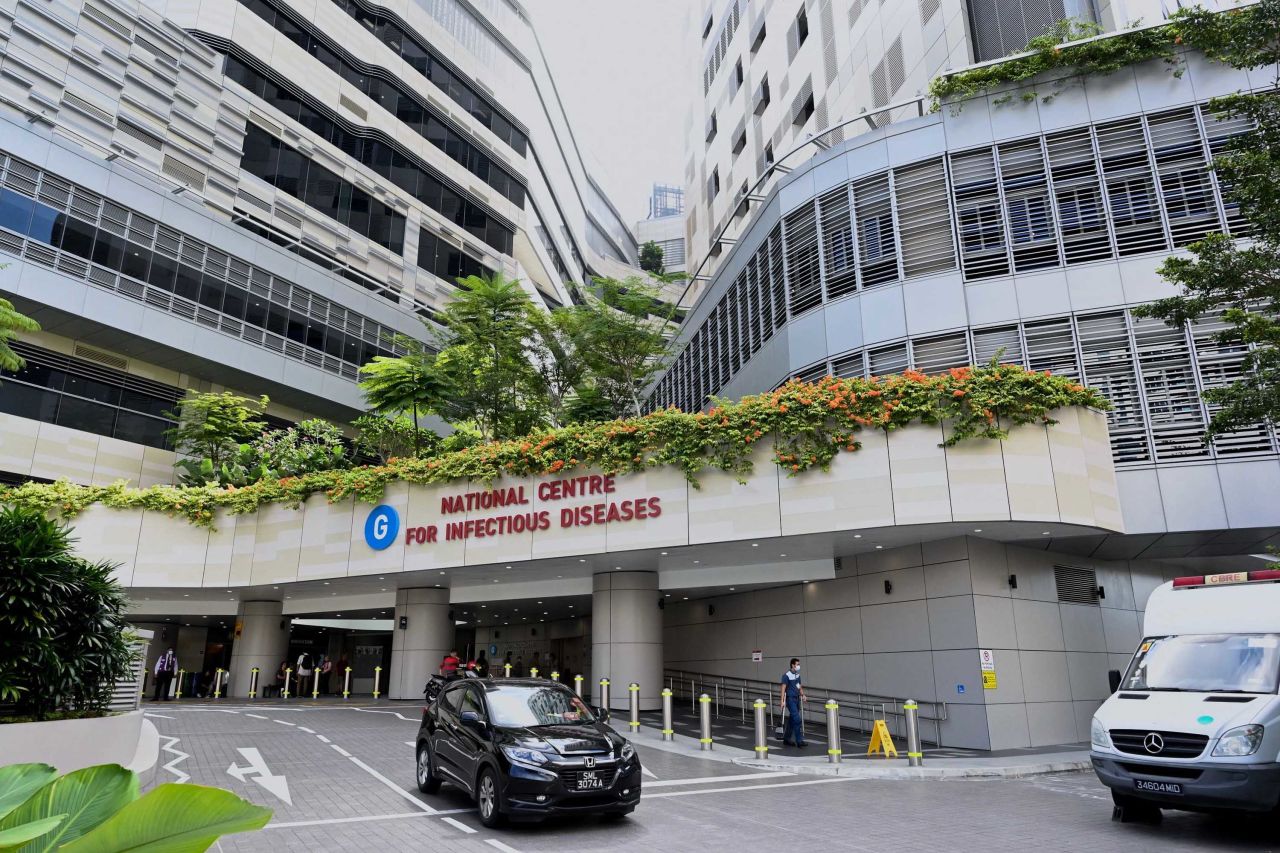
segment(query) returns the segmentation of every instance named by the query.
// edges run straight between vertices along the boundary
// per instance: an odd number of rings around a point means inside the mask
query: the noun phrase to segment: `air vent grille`
[[[169,155],[165,155],[162,164],[162,171],[167,175],[184,184],[201,191],[205,184],[206,176],[197,169]]]
[[[1090,569],[1067,566],[1055,566],[1054,571],[1058,600],[1067,603],[1087,605],[1098,605],[1096,573]]]
[[[127,370],[128,360],[120,356],[111,354],[76,343],[74,350],[75,356],[84,359],[94,361],[121,371]]]

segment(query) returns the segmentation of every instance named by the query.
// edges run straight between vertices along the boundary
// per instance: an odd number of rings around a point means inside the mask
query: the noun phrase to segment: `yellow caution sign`
[[[981,673],[982,677],[982,685],[984,689],[991,690],[997,689],[998,685],[997,674],[993,671],[984,671]]]
[[[878,752],[882,754],[887,758],[891,756],[897,757],[898,753],[888,730],[885,720],[877,719],[874,723],[873,731],[866,755],[872,755]]]

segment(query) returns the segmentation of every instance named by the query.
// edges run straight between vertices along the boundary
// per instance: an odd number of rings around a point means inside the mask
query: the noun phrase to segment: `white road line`
[[[212,709],[222,713],[235,714],[239,714],[241,711],[230,709],[224,709],[218,708],[220,709]]]
[[[256,719],[264,720],[268,720],[268,717],[261,715],[246,712],[245,716]]]
[[[351,758],[353,756],[351,754],[338,745],[330,743],[330,746],[336,751],[340,754],[345,757]]]
[[[476,809],[455,809],[434,814],[425,812],[399,813],[384,815],[375,815],[288,822],[273,822],[266,825],[265,829],[273,829],[353,823],[386,821],[406,819],[435,817],[439,815],[472,812]]]
[[[436,813],[435,809],[424,803],[370,766],[354,756],[349,756],[349,760],[364,770],[400,796],[424,811],[430,813]]]
[[[682,791],[672,791],[646,795],[648,799],[704,794],[744,791],[830,783],[855,781],[854,777],[833,777],[821,779],[770,784],[752,785]]]
[[[642,765],[641,769],[644,775],[654,779],[658,779],[658,777],[650,770]]]
[[[308,727],[298,726],[298,730],[310,734],[316,734],[316,732]]]
[[[173,745],[179,741],[179,737],[163,736],[167,738],[167,742],[162,745],[162,750],[167,753],[176,756],[161,768],[174,774],[178,778],[175,780],[178,785],[184,783],[191,777],[182,770],[177,769],[175,765],[190,757],[189,755],[173,748]]]
[[[444,817],[443,821],[468,834],[475,834],[477,830],[452,817]]]
[[[407,741],[403,743],[407,746],[414,747],[417,745],[413,742],[411,741]]]
[[[762,779],[793,776],[795,774],[785,771],[771,771],[759,773],[703,777],[687,779],[672,779],[642,783],[642,788],[646,790],[654,787],[678,786],[700,784]]]
[[[271,720],[275,723],[291,727],[295,727],[297,725],[294,723],[280,720]]]
[[[317,734],[316,737],[322,742],[327,744],[331,743],[330,739],[322,735]]]
[[[175,719],[173,716],[149,712],[144,712],[144,717],[154,718]]]
[[[486,839],[486,843],[495,848],[506,853],[520,853],[517,850],[502,842],[495,839]]]

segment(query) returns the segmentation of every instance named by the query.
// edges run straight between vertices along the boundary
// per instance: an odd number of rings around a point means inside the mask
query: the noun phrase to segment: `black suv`
[[[505,819],[538,820],[551,815],[597,813],[617,818],[633,812],[641,795],[641,766],[633,746],[599,720],[575,693],[563,685],[539,679],[502,679],[460,679],[449,684],[425,710],[416,741],[418,789],[434,794],[443,782],[450,782],[468,792],[476,800],[481,821],[487,827],[495,827]]]

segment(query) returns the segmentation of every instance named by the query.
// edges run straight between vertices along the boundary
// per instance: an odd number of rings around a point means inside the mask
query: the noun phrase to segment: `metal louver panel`
[[[758,256],[753,256],[748,262],[746,271],[747,279],[747,300],[750,304],[750,353],[754,355],[760,348],[762,344],[762,319],[761,314],[765,301],[762,296],[758,272]]]
[[[1206,110],[1203,113],[1203,122],[1211,155],[1214,159],[1231,154],[1254,129],[1252,120],[1247,117],[1225,113],[1212,113]],[[1241,214],[1239,206],[1233,199],[1230,184],[1217,176],[1228,230],[1233,237],[1247,236],[1250,230],[1248,223]]]
[[[1113,254],[1092,136],[1087,128],[1048,135],[1046,141],[1050,176],[1059,218],[1059,229],[1066,263],[1071,264],[1112,258]]]
[[[749,320],[747,312],[748,298],[746,284],[746,275],[744,270],[739,276],[733,288],[732,304],[735,311],[730,319],[733,330],[732,341],[733,348],[732,357],[733,370],[735,375],[749,356],[749,345],[748,340]]]
[[[726,304],[722,301],[716,311],[715,337],[716,355],[718,370],[712,393],[718,393],[729,381],[731,376],[730,361],[729,312]]]
[[[907,278],[955,268],[955,255],[944,163],[941,159],[894,170],[894,182],[904,275]]]
[[[1094,570],[1084,568],[1065,566],[1054,566],[1055,582],[1058,600],[1061,602],[1084,605],[1095,605],[1099,603],[1097,578]]]
[[[1206,154],[1194,108],[1190,107],[1148,118],[1148,130],[1163,202],[1174,246],[1184,246],[1219,228],[1217,207],[1212,188],[1212,180],[1207,168]]]
[[[795,378],[801,381],[810,383],[819,381],[828,375],[827,365],[825,361],[811,366],[795,374]]]
[[[915,369],[928,374],[940,373],[949,369],[969,365],[971,361],[966,334],[958,333],[912,342],[912,358]]]
[[[1026,324],[1024,328],[1026,368],[1038,371],[1048,370],[1054,373],[1078,379],[1080,375],[1070,317]]]
[[[1133,326],[1135,346],[1145,399],[1147,419],[1150,423],[1153,446],[1157,459],[1185,458],[1207,456],[1208,450],[1201,439],[1205,425],[1185,330],[1171,327],[1158,319],[1134,319]]]
[[[815,207],[811,202],[784,217],[787,280],[790,288],[789,299],[790,315],[795,316],[819,305],[822,299],[819,269],[818,242]]]
[[[862,352],[857,352],[834,359],[832,363],[832,375],[841,378],[860,378],[866,375],[865,371],[864,358]]]
[[[894,228],[888,175],[881,175],[853,185],[853,192],[859,266],[859,279],[863,288],[898,280],[897,246]]]
[[[829,301],[856,291],[856,263],[851,225],[849,191],[847,183],[821,196],[818,200],[819,217],[822,231],[822,241],[826,297]]]
[[[978,330],[973,331],[973,343],[974,363],[984,364],[996,359],[999,364],[1025,364],[1021,337],[1017,325],[999,328]]]
[[[1151,459],[1126,317],[1123,311],[1077,318],[1085,382],[1096,389],[1111,402],[1113,408],[1107,413],[1115,462],[1145,461]]]
[[[1055,224],[1042,151],[1038,138],[1027,142],[999,145],[998,155],[1015,272],[1061,265],[1058,250]]]
[[[882,376],[900,373],[909,367],[907,349],[907,344],[901,343],[869,351],[867,355],[869,373],[873,376]]]
[[[787,321],[786,287],[784,273],[784,262],[781,223],[775,225],[769,236],[768,242],[770,261],[770,274],[773,299],[773,312],[775,329],[781,328]]]
[[[1195,351],[1201,389],[1219,388],[1233,383],[1243,376],[1243,361],[1247,353],[1247,344],[1235,337],[1222,338],[1223,333],[1229,331],[1229,326],[1218,316],[1201,318],[1190,330]],[[1218,456],[1273,452],[1274,448],[1272,431],[1264,423],[1214,437],[1214,450]],[[1205,404],[1209,418],[1221,407],[1212,404]]]
[[[1096,127],[1098,147],[1118,252],[1121,256],[1168,249],[1154,188],[1147,144],[1141,120],[1136,118]]]
[[[972,280],[1009,274],[1004,223],[996,178],[993,153],[990,149],[952,156],[951,161],[953,193],[959,232],[962,266],[965,279]]]

